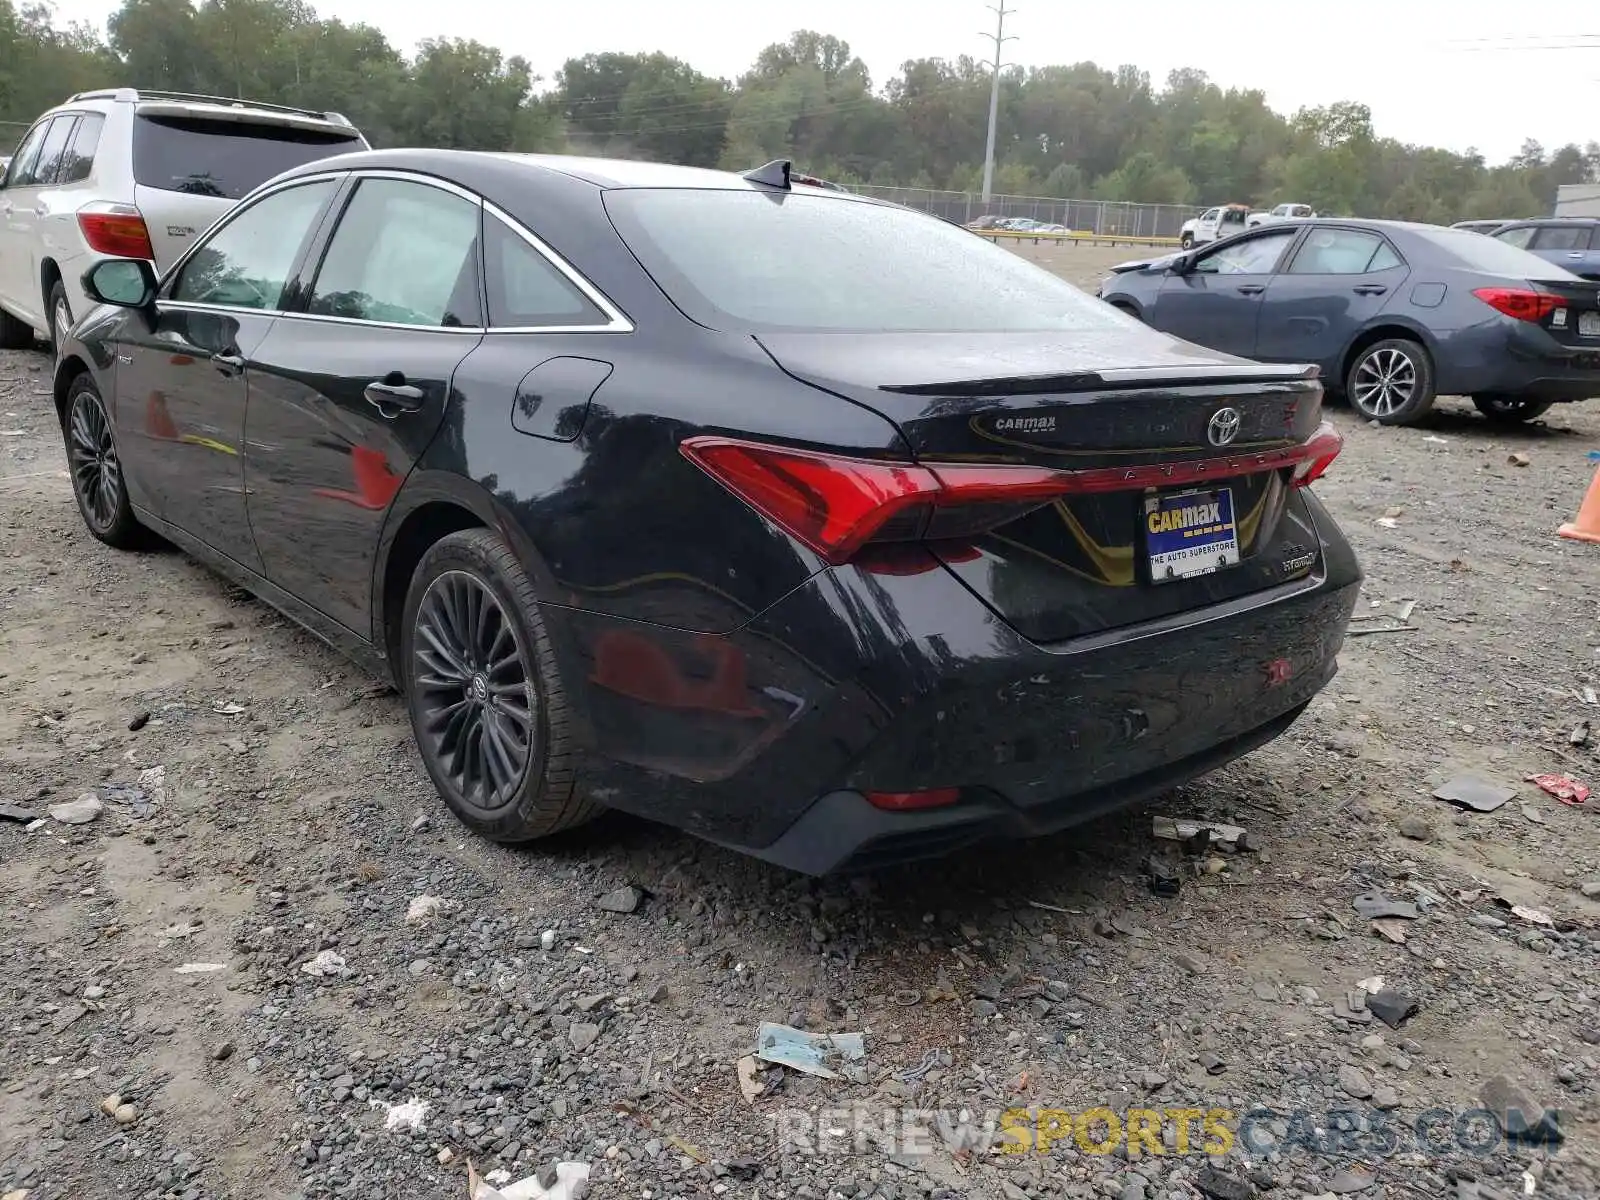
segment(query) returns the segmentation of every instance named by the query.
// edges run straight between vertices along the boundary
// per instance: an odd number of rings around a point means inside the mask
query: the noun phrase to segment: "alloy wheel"
[[[1409,355],[1400,349],[1385,347],[1374,352],[1360,362],[1354,373],[1352,384],[1352,400],[1365,415],[1379,418],[1392,415],[1406,406],[1416,394],[1418,383],[1417,365]]]
[[[537,699],[521,638],[497,598],[482,580],[466,571],[445,571],[430,584],[417,610],[413,638],[415,704],[422,747],[467,806],[486,814],[515,802],[533,755]]]
[[[72,320],[65,299],[61,298],[56,303],[52,316],[52,341],[57,361],[61,358],[63,342],[72,325]]]
[[[70,462],[75,486],[85,512],[97,530],[104,532],[115,522],[121,502],[122,488],[121,470],[110,425],[99,398],[89,391],[81,391],[75,396],[70,419]]]

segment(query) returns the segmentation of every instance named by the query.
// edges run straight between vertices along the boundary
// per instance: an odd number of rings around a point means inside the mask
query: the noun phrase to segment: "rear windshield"
[[[1036,331],[1091,330],[1118,326],[1115,312],[1054,275],[973,234],[936,218],[894,207],[829,196],[705,189],[624,189],[605,193],[606,208],[624,240],[670,298],[693,320],[713,328],[752,331]]]
[[[324,157],[365,148],[355,131],[316,131],[273,125],[203,119],[141,116],[135,121],[133,141],[133,168],[136,183],[150,188],[238,200],[261,183],[286,170]]]
[[[1444,251],[1458,262],[1470,268],[1498,275],[1527,279],[1542,279],[1571,277],[1571,273],[1529,252],[1468,229],[1436,228],[1416,228],[1414,234]]]

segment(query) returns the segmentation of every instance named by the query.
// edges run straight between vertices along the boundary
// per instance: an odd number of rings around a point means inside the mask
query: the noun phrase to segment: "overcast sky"
[[[1346,98],[1368,103],[1379,134],[1459,150],[1475,146],[1494,163],[1515,153],[1526,136],[1551,146],[1600,138],[1600,7],[1592,0],[1547,8],[1490,0],[1017,0],[1017,12],[1007,22],[1006,59],[1032,66],[1090,60],[1109,67],[1133,62],[1160,83],[1173,67],[1197,66],[1222,85],[1260,88],[1280,111]],[[984,0],[493,0],[313,0],[321,15],[375,25],[408,54],[422,38],[443,34],[477,39],[528,59],[548,80],[568,57],[601,51],[663,51],[730,80],[746,69],[761,48],[801,27],[839,36],[867,62],[879,86],[909,57],[990,56],[980,31],[994,24]],[[58,15],[102,26],[115,0],[56,0]]]

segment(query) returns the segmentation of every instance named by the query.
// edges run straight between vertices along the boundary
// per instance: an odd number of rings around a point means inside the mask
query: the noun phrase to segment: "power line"
[[[997,15],[996,33],[980,35],[992,39],[995,48],[994,57],[991,63],[992,73],[982,190],[983,203],[987,204],[991,198],[994,166],[997,118],[1003,43],[1016,38],[1004,36],[1004,24],[1006,16],[1017,11],[1005,9],[1005,0],[1000,0],[999,6],[988,6]]]

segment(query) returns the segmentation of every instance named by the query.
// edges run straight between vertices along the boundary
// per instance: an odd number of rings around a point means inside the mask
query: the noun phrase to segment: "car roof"
[[[1576,215],[1521,219],[1505,223],[1507,228],[1515,226],[1558,226],[1575,224],[1582,225],[1595,225],[1600,224],[1600,217]]]
[[[748,180],[738,173],[654,162],[578,156],[428,149],[404,149],[359,152],[318,160],[285,174],[296,175],[332,170],[406,170],[449,177],[482,174],[502,178],[517,173],[560,175],[604,189],[639,188],[662,188],[723,191],[744,190],[769,192],[774,189]],[[806,185],[796,181],[790,190],[873,204],[885,203],[874,198]]]

